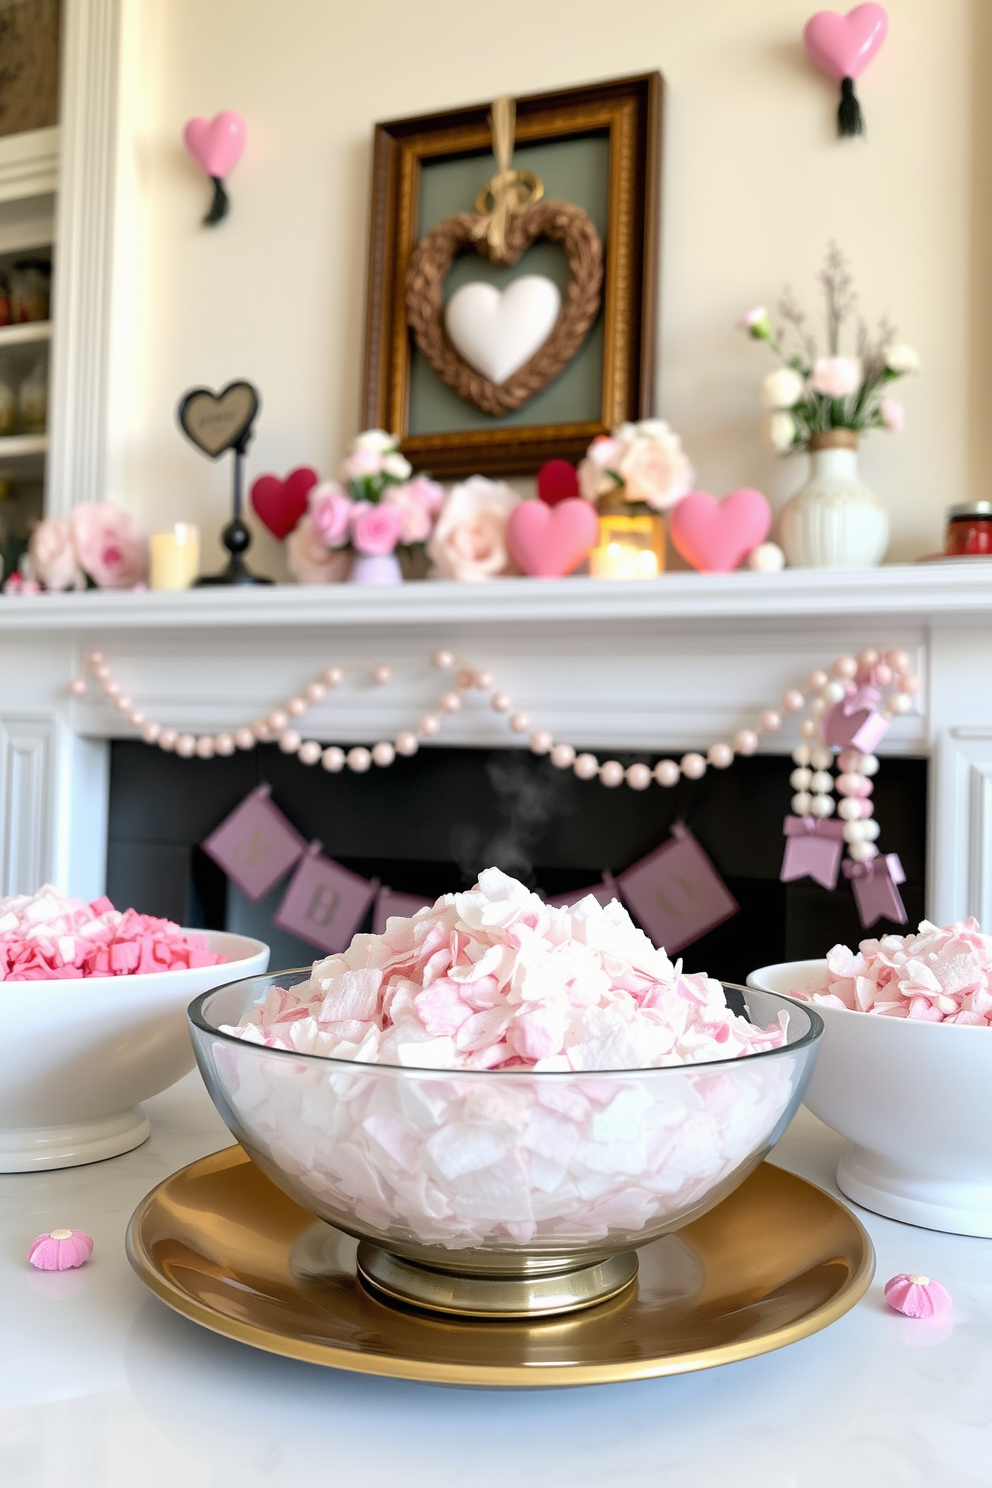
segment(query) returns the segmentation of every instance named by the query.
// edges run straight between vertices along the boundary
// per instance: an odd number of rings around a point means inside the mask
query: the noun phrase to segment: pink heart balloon
[[[703,491],[692,492],[676,504],[669,516],[669,531],[672,542],[679,554],[697,570],[712,572],[729,572],[737,568],[752,550],[764,542],[771,528],[772,514],[768,501],[761,492],[750,488],[737,488],[720,500]]]
[[[213,178],[225,178],[240,157],[246,143],[246,126],[243,117],[235,111],[223,111],[210,120],[198,117],[189,120],[184,128],[183,139],[185,147],[192,158]]]
[[[550,507],[540,500],[520,502],[512,511],[507,524],[507,544],[511,554],[521,569],[530,576],[553,577],[566,575],[579,566],[597,542],[599,526],[596,511],[590,503],[581,498],[568,498]]]
[[[818,12],[807,21],[803,34],[804,47],[811,60],[823,71],[839,80],[858,77],[879,49],[886,35],[888,22],[885,9],[879,4],[868,3],[857,6],[845,15],[829,11]]]

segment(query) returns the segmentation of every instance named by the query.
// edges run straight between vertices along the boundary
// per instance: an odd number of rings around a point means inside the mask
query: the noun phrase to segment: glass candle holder
[[[177,590],[189,588],[198,577],[200,556],[199,529],[194,525],[177,523],[171,532],[152,535],[149,544],[150,568],[150,588],[158,590]]]
[[[654,578],[665,570],[665,522],[662,514],[654,512],[640,504],[627,503],[622,497],[605,497],[598,503],[599,523],[599,538],[597,547],[590,552],[589,567],[592,577],[606,579],[637,579]]]

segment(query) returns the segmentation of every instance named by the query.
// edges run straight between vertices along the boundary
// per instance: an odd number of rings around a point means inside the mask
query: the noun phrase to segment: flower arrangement
[[[144,586],[148,576],[148,545],[134,518],[111,502],[84,502],[73,507],[67,517],[48,517],[37,523],[29,540],[25,571],[11,574],[4,585],[4,592],[26,594],[43,590],[128,589]]]
[[[508,484],[476,475],[453,487],[447,497],[427,546],[427,552],[432,564],[430,577],[467,582],[480,582],[511,572],[519,572],[513,565],[506,543],[506,531],[509,515],[522,499]]]
[[[693,488],[694,472],[678,436],[664,420],[649,419],[638,422],[621,424],[611,436],[599,436],[592,442],[578,468],[579,491],[588,500],[594,502],[611,495],[626,502],[632,514],[662,512],[670,508]]]
[[[854,356],[840,351],[842,330],[854,314],[857,298],[849,265],[835,243],[830,245],[819,279],[825,300],[826,354],[822,356],[806,325],[806,316],[787,290],[778,307],[783,328],[774,330],[766,307],[758,305],[746,313],[739,324],[753,340],[766,342],[783,364],[763,378],[759,398],[768,411],[763,430],[765,441],[775,452],[786,454],[809,449],[811,440],[833,429],[847,429],[859,435],[876,428],[901,431],[905,417],[903,405],[886,394],[891,382],[919,368],[919,356],[913,348],[897,341],[894,327],[883,316],[873,337],[863,319],[858,317]],[[790,337],[794,350],[785,344]]]
[[[444,494],[441,486],[424,475],[414,476],[411,465],[399,451],[397,438],[384,430],[372,429],[357,435],[340,467],[337,480],[318,483],[309,493],[308,510],[287,539],[287,559],[291,574],[301,583],[337,582],[348,576],[352,554],[364,558],[390,557],[399,549],[410,554],[422,552],[440,511]]]

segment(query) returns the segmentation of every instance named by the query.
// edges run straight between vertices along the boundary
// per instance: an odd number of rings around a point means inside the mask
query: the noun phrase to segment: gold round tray
[[[369,1293],[356,1277],[356,1241],[308,1214],[272,1184],[239,1147],[231,1147],[182,1168],[149,1193],[131,1217],[126,1240],[129,1261],[146,1285],[173,1309],[213,1331],[280,1355],[369,1374],[462,1385],[533,1387],[615,1382],[707,1368],[774,1350],[826,1327],[854,1306],[870,1285],[875,1263],[870,1239],[854,1215],[828,1193],[765,1162],[729,1197],[698,1221],[639,1250],[638,1281],[616,1297],[576,1315],[521,1323],[438,1318],[388,1304]]]

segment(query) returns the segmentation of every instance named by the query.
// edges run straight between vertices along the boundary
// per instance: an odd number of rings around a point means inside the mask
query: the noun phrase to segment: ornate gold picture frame
[[[488,103],[454,111],[378,124],[375,129],[362,426],[384,428],[400,435],[402,451],[417,469],[428,469],[438,478],[533,473],[548,457],[580,458],[592,439],[624,421],[653,413],[659,243],[662,82],[659,72],[517,99],[513,165],[539,172],[550,196],[577,203],[596,223],[604,248],[602,304],[597,321],[573,361],[551,384],[521,407],[501,416],[479,411],[445,387],[417,346],[407,321],[406,290],[411,257],[420,238],[451,212],[467,211],[494,169]],[[540,242],[529,248],[516,267],[548,272],[568,274],[567,264],[553,243]],[[451,276],[495,277],[501,272],[470,252],[455,261]]]

